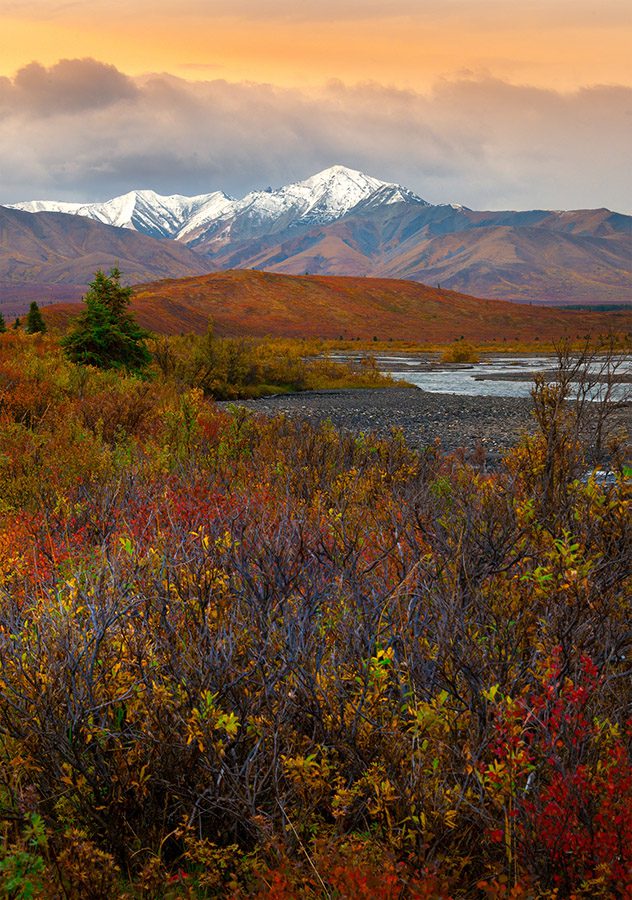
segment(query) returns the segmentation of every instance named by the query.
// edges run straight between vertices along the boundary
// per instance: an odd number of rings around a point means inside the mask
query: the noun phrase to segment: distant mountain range
[[[432,205],[401,185],[385,182],[343,166],[334,166],[309,178],[280,188],[254,191],[237,200],[220,191],[191,197],[158,195],[152,191],[135,191],[102,203],[68,203],[52,201],[32,201],[12,205],[11,210],[68,217],[74,216],[160,240],[161,253],[168,246],[188,251],[189,256],[164,259],[163,270],[172,265],[197,265],[203,270],[252,268],[290,274],[374,276],[412,280],[490,298],[554,304],[615,304],[632,302],[632,217],[605,210],[479,212],[454,204]],[[119,238],[113,254],[121,253],[120,267],[131,280],[144,263],[142,248],[136,245],[124,255]],[[0,255],[0,282],[15,281],[15,269],[10,273]],[[36,273],[43,281],[58,282],[62,276],[45,278],[44,265]],[[157,249],[150,255],[154,266],[161,255]],[[137,260],[128,271],[123,260]]]
[[[305,180],[275,190],[269,189],[250,192],[242,199],[232,198],[221,191],[190,197],[180,195],[162,196],[150,190],[136,190],[102,203],[73,203],[39,200],[13,204],[8,207],[31,212],[59,212],[87,217],[106,224],[131,229],[155,237],[165,237],[174,239],[212,254],[216,247],[240,239],[282,233],[288,228],[321,225],[336,221],[352,211],[401,203],[423,206],[431,205],[401,186],[387,183],[342,166],[334,166]]]

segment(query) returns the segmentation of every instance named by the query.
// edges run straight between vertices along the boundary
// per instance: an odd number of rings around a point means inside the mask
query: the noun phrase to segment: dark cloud
[[[429,96],[372,83],[351,87],[336,81],[314,94],[267,85],[213,80],[190,83],[167,75],[131,80],[114,69],[92,61],[73,61],[48,70],[29,66],[13,82],[0,78],[0,203],[35,198],[104,199],[137,187],[150,187],[164,193],[197,193],[221,188],[238,196],[253,188],[278,185],[304,177],[334,163],[344,163],[385,179],[401,182],[433,202],[456,201],[477,208],[566,208],[606,206],[632,212],[632,187],[629,177],[629,149],[632,144],[632,88],[600,86],[568,94],[511,85],[491,78],[442,81]]]

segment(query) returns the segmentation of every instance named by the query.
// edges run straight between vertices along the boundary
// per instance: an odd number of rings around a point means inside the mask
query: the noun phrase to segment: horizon
[[[0,206],[11,207],[21,203],[56,203],[72,205],[81,207],[105,204],[132,194],[153,194],[161,199],[178,198],[191,199],[197,196],[210,196],[216,193],[223,193],[231,201],[239,202],[251,193],[260,193],[275,192],[295,184],[299,184],[332,169],[341,168],[379,180],[386,184],[393,184],[408,190],[409,186],[400,182],[387,182],[374,173],[357,170],[339,163],[335,163],[317,172],[309,173],[303,178],[284,184],[262,187],[253,187],[240,196],[229,194],[220,186],[194,194],[185,194],[177,191],[165,194],[150,186],[136,187],[117,195],[70,201],[61,200],[55,196],[25,198],[20,201],[0,202]],[[551,208],[540,207],[506,208],[488,208],[476,210],[455,201],[446,200],[432,203],[429,205],[461,207],[466,210],[485,212],[520,212],[529,211],[562,212],[579,212],[583,210],[596,210],[603,209],[614,214],[623,215],[632,215],[606,206],[597,207]],[[425,197],[416,194],[420,200],[427,202]]]

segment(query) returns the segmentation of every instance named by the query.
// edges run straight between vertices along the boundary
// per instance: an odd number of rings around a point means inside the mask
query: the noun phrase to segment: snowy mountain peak
[[[423,205],[427,205],[421,198],[399,185],[382,181],[357,170],[340,165],[334,165],[300,182],[296,182],[281,190],[290,195],[306,197],[308,209],[303,213],[313,221],[324,222],[331,221],[342,216],[361,204],[374,200],[376,205],[398,202],[415,202]]]
[[[316,189],[320,186],[325,186],[330,189],[339,187],[344,188],[351,185],[364,192],[376,190],[385,183],[379,179],[369,176],[358,170],[337,164],[319,172],[298,183],[306,185]]]
[[[176,194],[164,196],[152,190],[134,190],[105,202],[95,203],[72,203],[53,201],[35,201],[13,204],[13,207],[31,212],[50,211],[84,215],[106,224],[135,230],[152,236],[174,238],[193,246],[213,240],[221,242],[254,236],[258,233],[274,233],[303,226],[327,224],[340,218],[353,210],[397,203],[429,204],[401,185],[386,182],[342,165],[334,165],[305,179],[274,190],[256,190],[237,201],[221,191],[189,197]]]
[[[368,203],[375,205],[403,202],[427,205],[425,201],[399,185],[388,183],[341,165],[335,165],[305,179],[274,190],[249,192],[241,201],[237,201],[230,213],[235,220],[227,229],[226,236],[234,237],[254,227],[278,230],[306,225],[324,224],[337,220],[351,211]]]

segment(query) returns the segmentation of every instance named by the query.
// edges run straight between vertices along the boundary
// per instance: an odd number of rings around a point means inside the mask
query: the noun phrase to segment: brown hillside
[[[207,250],[215,268],[251,267],[284,274],[345,275],[412,280],[486,298],[543,303],[547,305],[632,303],[632,218],[603,210],[502,212],[478,212],[448,207],[418,207],[402,204],[354,212],[332,223],[307,229],[288,229],[283,233],[250,240],[196,246],[197,251]]]
[[[415,282],[385,279],[319,276],[289,276],[250,270],[235,270],[191,278],[161,281],[134,287],[133,310],[142,326],[160,333],[203,332],[211,318],[218,335],[285,336],[405,339],[423,342],[446,342],[462,336],[471,341],[549,339],[632,329],[632,311],[604,312],[569,311],[519,305],[497,300],[483,300],[446,290],[438,290]],[[76,305],[56,305],[45,310],[50,323],[62,325],[78,311]]]
[[[175,278],[198,275],[214,267],[210,263],[175,241],[154,238],[131,230],[102,224],[81,216],[50,212],[31,213],[0,206],[0,309],[5,315],[23,312],[33,299],[42,305],[52,301],[81,299],[97,268],[107,269],[117,265],[124,274],[127,283],[159,278]]]

